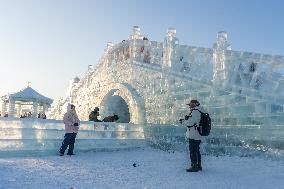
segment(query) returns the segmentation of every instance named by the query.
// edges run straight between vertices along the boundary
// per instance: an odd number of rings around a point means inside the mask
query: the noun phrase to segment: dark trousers
[[[200,146],[201,140],[197,140],[189,139],[189,145],[190,157],[192,166],[194,164],[195,164],[199,166],[201,166],[201,161]]]
[[[77,133],[65,133],[64,139],[62,143],[62,145],[60,149],[60,153],[63,154],[64,154],[64,153],[68,146],[69,146],[68,150],[68,154],[73,154],[75,140]]]

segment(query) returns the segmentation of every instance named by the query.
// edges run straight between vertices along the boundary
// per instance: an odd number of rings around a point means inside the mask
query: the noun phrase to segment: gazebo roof
[[[7,97],[10,99],[21,101],[40,102],[38,103],[52,104],[53,100],[53,99],[46,97],[40,94],[32,88],[29,86],[22,90],[13,94],[11,94]]]

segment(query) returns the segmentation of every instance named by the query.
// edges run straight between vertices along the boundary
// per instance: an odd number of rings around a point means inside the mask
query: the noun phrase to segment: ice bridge
[[[76,77],[70,84],[67,97],[62,99],[49,113],[53,118],[61,119],[65,111],[67,102],[75,103],[80,118],[86,121],[91,110],[96,106],[100,107],[102,117],[113,114],[119,115],[121,122],[130,122],[136,124],[175,124],[179,118],[183,117],[188,111],[186,104],[190,98],[198,99],[201,103],[212,115],[215,126],[251,125],[270,126],[283,125],[284,121],[284,60],[283,56],[271,55],[231,50],[227,37],[227,32],[218,32],[216,42],[212,48],[207,48],[181,45],[174,28],[169,28],[163,42],[152,41],[140,33],[140,28],[135,26],[129,38],[117,44],[108,43],[104,53],[98,63],[94,66],[90,65],[85,75],[81,78]]]

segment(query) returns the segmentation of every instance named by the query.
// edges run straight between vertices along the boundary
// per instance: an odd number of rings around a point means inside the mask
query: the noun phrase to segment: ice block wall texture
[[[237,126],[233,127],[229,126],[230,127],[213,127],[210,135],[203,138],[201,148],[202,154],[213,155],[226,155],[245,156],[256,157],[254,156],[278,160],[284,160],[284,127],[278,126],[271,127],[271,126],[260,127],[256,126]],[[187,140],[185,137],[185,133],[186,129],[184,127],[169,125],[151,125],[144,128],[145,138],[147,139],[147,143],[153,147],[172,152],[176,150],[181,151],[188,151],[188,145]]]
[[[60,147],[64,136],[64,125],[62,121],[52,120],[33,119],[1,118],[0,121],[0,155],[4,156],[7,155],[17,155],[42,154],[56,154]],[[128,124],[99,123],[95,124],[91,122],[82,122],[80,129],[75,145],[75,150],[82,151],[94,150],[95,151],[103,151],[130,148],[134,148],[144,146],[144,135],[143,128],[140,126]]]

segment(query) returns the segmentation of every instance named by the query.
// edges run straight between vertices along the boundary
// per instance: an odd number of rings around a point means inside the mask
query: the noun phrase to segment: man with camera
[[[191,163],[191,167],[185,170],[188,172],[197,172],[202,170],[201,161],[200,146],[199,148],[201,141],[201,137],[202,137],[198,131],[197,127],[199,126],[200,118],[201,120],[201,115],[200,111],[205,112],[203,108],[199,106],[201,104],[196,100],[191,100],[187,105],[189,106],[190,110],[190,114],[185,116],[185,118],[179,120],[183,125],[187,127],[186,137],[188,138],[189,142],[189,147]]]
[[[67,155],[76,155],[73,153],[75,140],[79,129],[80,119],[79,121],[75,108],[76,107],[72,104],[68,104],[67,108],[67,112],[64,115],[63,121],[65,125],[65,134],[64,139],[62,143],[62,145],[59,151],[59,155],[62,156],[64,155],[65,151],[69,145]]]

